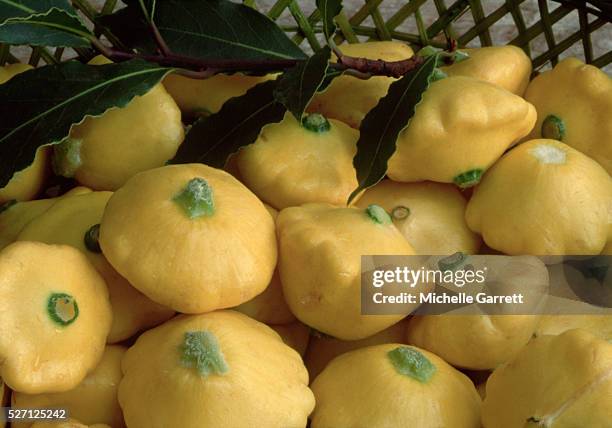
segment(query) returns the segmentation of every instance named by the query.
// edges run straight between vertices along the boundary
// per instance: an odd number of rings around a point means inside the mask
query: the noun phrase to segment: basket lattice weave
[[[612,71],[612,3],[608,0],[455,0],[412,0],[408,1],[388,0],[345,0],[343,13],[337,18],[339,29],[335,39],[337,43],[345,40],[352,43],[372,39],[405,41],[416,47],[427,45],[444,47],[448,37],[458,40],[459,46],[486,46],[498,43],[493,35],[499,25],[503,24],[512,33],[505,36],[505,42],[521,47],[532,59],[534,69],[556,64],[563,56],[572,55],[580,57],[588,63]],[[273,19],[303,47],[317,49],[322,45],[320,14],[316,9],[314,0],[244,0],[244,3],[266,13]],[[73,4],[85,15],[91,19],[101,13],[110,13],[119,6],[118,0],[73,0]],[[49,63],[65,57],[67,53],[60,49],[54,51],[44,48],[34,48],[29,55],[30,64],[37,64],[41,61]],[[16,54],[16,48],[0,46],[1,61],[15,61],[26,56],[23,50]],[[530,13],[530,18],[535,14],[537,20],[526,19],[525,11]],[[598,45],[594,41],[603,42],[603,47]],[[539,45],[539,49],[533,49],[534,44]]]

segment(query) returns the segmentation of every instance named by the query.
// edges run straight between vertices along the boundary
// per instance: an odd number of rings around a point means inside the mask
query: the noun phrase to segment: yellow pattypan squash
[[[314,202],[323,202],[338,205],[344,204],[353,190],[357,187],[357,180],[353,164],[359,132],[336,120],[328,120],[319,114],[309,114],[301,125],[290,113],[286,113],[283,122],[268,125],[264,127],[255,143],[244,148],[238,153],[237,163],[241,179],[258,197],[278,209]]]
[[[10,391],[4,383],[1,377],[0,380],[0,407],[4,407],[8,406],[10,399],[10,395],[11,395]],[[6,421],[3,414],[3,416],[0,416],[0,428],[5,428],[6,426]]]
[[[487,270],[486,279],[481,290],[474,290],[473,293],[489,289],[489,294],[498,294],[511,295],[516,292],[524,294],[526,302],[516,315],[517,305],[503,305],[480,307],[476,304],[469,308],[472,312],[468,314],[455,313],[440,315],[431,315],[415,316],[410,319],[406,332],[407,342],[439,355],[452,365],[469,369],[484,370],[492,369],[513,357],[532,337],[538,325],[539,315],[522,315],[521,312],[535,311],[540,309],[536,299],[542,300],[549,288],[549,275],[545,264],[538,257],[527,256],[510,258],[493,256],[482,262],[480,258],[472,261],[468,258],[465,263],[481,264],[482,268]],[[450,285],[453,291],[457,290],[456,285]],[[470,293],[470,289],[465,289],[464,293]]]
[[[538,114],[537,123],[528,138],[549,138],[559,140],[584,153],[598,162],[612,175],[612,80],[606,73],[594,66],[585,64],[577,58],[567,58],[560,62],[551,70],[543,72],[530,83],[525,94],[525,99],[534,105]]]
[[[316,94],[307,109],[311,112],[320,113],[326,117],[339,120],[354,128],[358,129],[364,116],[378,103],[379,99],[386,95],[389,87],[396,79],[384,76],[375,76],[365,80],[352,76],[341,76],[334,79],[325,91]],[[410,58],[414,53],[408,45],[395,41],[377,41],[352,44],[344,44],[339,46],[344,55],[375,60],[398,61]]]
[[[489,82],[522,97],[528,84],[532,69],[531,60],[521,48],[511,45],[492,46],[477,48],[463,48],[459,50],[470,56],[465,60],[457,62],[449,66],[440,67],[448,76],[466,76]]]
[[[432,353],[413,347],[394,343],[367,347],[346,353],[332,360],[311,385],[316,399],[316,407],[311,419],[313,428],[349,427],[378,428],[416,427],[421,428],[480,428],[480,415],[481,399],[469,378]]]
[[[96,268],[107,284],[113,313],[113,323],[107,339],[108,343],[114,343],[127,339],[139,331],[155,326],[174,316],[174,311],[152,301],[130,285],[128,281],[115,271],[101,252],[97,239],[97,235],[105,206],[112,195],[112,192],[90,192],[85,194],[65,197],[58,201],[50,208],[23,228],[17,239],[24,241],[38,241],[50,244],[62,244],[72,246],[82,251]]]
[[[485,398],[482,409],[482,420],[484,428],[534,428],[541,427],[572,428],[576,427],[609,428],[612,409],[612,344],[581,330],[570,330],[558,336],[545,335],[534,339],[511,361],[495,370],[487,381]]]
[[[612,220],[612,179],[602,167],[588,157],[567,145],[554,140],[539,139],[523,143],[506,154],[487,173],[469,201],[466,213],[467,225],[474,231],[481,234],[488,246],[509,255],[526,254],[540,255],[589,254],[599,254],[604,247]]]
[[[304,356],[310,340],[310,328],[299,321],[297,321],[290,324],[278,325],[269,325],[282,338],[283,342],[295,350],[302,356]]]
[[[304,360],[309,372],[311,379],[316,378],[331,361],[338,356],[350,351],[370,346],[392,343],[404,343],[404,338],[406,325],[406,321],[403,320],[365,339],[348,341],[341,340],[316,332],[312,333]]]
[[[535,333],[537,336],[546,335],[558,335],[566,331],[574,329],[582,329],[604,340],[612,341],[612,315],[588,315],[570,314],[568,315],[543,315]]]
[[[283,343],[280,337],[268,327],[242,314],[231,311],[218,311],[201,315],[181,315],[162,325],[144,333],[128,351],[122,363],[124,376],[119,385],[119,401],[124,413],[126,423],[129,428],[156,428],[179,427],[183,428],[214,427],[248,428],[259,427],[274,428],[305,427],[308,417],[314,406],[314,397],[308,386],[308,375],[298,353]]]
[[[0,206],[0,250],[16,240],[22,229],[31,221],[43,213],[59,200],[60,197],[21,202],[10,201]],[[62,196],[74,195],[89,192],[90,190],[84,187],[76,187]]]
[[[199,115],[206,115],[218,112],[224,103],[231,98],[244,95],[250,88],[258,84],[275,78],[275,75],[255,76],[251,76],[240,73],[236,73],[231,75],[218,74],[206,79],[194,79],[174,74],[170,74],[164,79],[163,84],[168,92],[176,102],[182,112],[188,116]]]
[[[361,339],[379,332],[402,319],[404,315],[361,315],[361,255],[414,255],[414,250],[392,223],[390,217],[381,207],[371,206],[366,209],[344,208],[323,204],[307,204],[300,207],[287,208],[280,213],[277,220],[280,254],[279,267],[285,298],[294,315],[302,322],[322,332],[344,340]],[[412,310],[407,304],[406,314]]]
[[[393,222],[418,254],[429,255],[449,255],[459,252],[474,254],[478,251],[481,243],[479,236],[468,229],[464,218],[467,202],[459,190],[454,186],[446,184],[430,182],[412,183],[400,183],[389,180],[383,180],[365,192],[355,205],[364,208],[371,204],[378,204],[391,214]]]
[[[103,423],[116,428],[124,428],[123,418],[117,397],[118,385],[122,377],[121,366],[121,361],[127,349],[121,346],[114,345],[106,347],[100,362],[77,387],[65,392],[33,395],[15,392],[12,396],[12,407],[24,409],[57,408],[65,409],[70,416],[86,424]],[[13,423],[12,428],[25,428],[28,424]]]
[[[0,188],[0,203],[13,200],[22,201],[28,201],[34,199],[41,190],[48,175],[48,167],[49,149],[46,147],[40,147],[36,152],[34,160],[32,164],[26,168],[14,174],[5,187]]]
[[[424,94],[421,103],[417,105],[414,117],[398,137],[396,151],[389,160],[387,174],[393,181],[410,182],[428,180],[455,184],[461,187],[468,187],[477,183],[482,173],[494,163],[508,147],[529,133],[536,120],[535,108],[520,97],[490,83],[463,76],[452,76],[434,82]]]
[[[57,246],[34,242],[15,242],[0,252],[0,375],[12,390],[30,394],[61,392],[75,388],[97,364],[102,356],[106,339],[111,326],[112,314],[105,282],[80,251],[68,246]]]
[[[268,324],[276,325],[293,323],[296,319],[290,310],[285,300],[280,279],[280,275],[277,267],[274,271],[271,281],[263,292],[252,299],[234,308],[234,310],[238,311],[258,321]],[[278,211],[271,207],[264,204],[275,222],[278,215]]]
[[[164,88],[162,84],[158,84],[143,96],[136,96],[126,107],[107,110],[102,116],[85,118],[83,122],[73,127],[68,138],[53,146],[54,150],[53,162],[56,173],[68,177],[75,177],[79,182],[96,190],[115,190],[120,187],[132,176],[138,172],[161,166],[174,156],[184,137],[184,132],[179,108]],[[97,58],[92,61],[95,65],[106,64],[105,60]]]
[[[201,313],[221,308],[233,307],[249,300],[264,291],[270,282],[277,260],[277,248],[274,220],[263,204],[247,188],[226,172],[200,164],[169,165],[140,173],[133,177],[110,198],[102,219],[99,241],[104,254],[113,267],[135,287],[154,301],[180,312]]]

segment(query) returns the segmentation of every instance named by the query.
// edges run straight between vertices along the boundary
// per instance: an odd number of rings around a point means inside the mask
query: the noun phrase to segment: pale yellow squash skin
[[[298,321],[289,324],[279,325],[270,325],[271,328],[282,338],[283,342],[295,350],[303,357],[308,347],[310,336],[310,327]]]
[[[477,48],[463,48],[459,50],[469,55],[469,59],[446,66],[440,68],[449,76],[464,76],[471,77],[491,83],[517,95],[522,96],[526,90],[532,70],[532,66],[530,58],[521,48],[511,45],[493,46]]]
[[[0,203],[12,200],[23,201],[28,201],[34,199],[41,190],[48,175],[48,167],[49,151],[48,147],[42,147],[37,150],[32,164],[24,169],[15,173],[6,186],[0,189]]]
[[[493,372],[486,385],[486,395],[482,410],[482,419],[484,428],[513,428],[538,427],[571,428],[578,427],[601,428],[609,427],[612,401],[612,344],[581,330],[570,330],[558,336],[545,335],[532,340],[513,360]],[[531,417],[541,422],[527,423]]]
[[[243,182],[261,199],[278,209],[314,202],[328,203],[338,205],[345,204],[350,194],[358,185],[353,163],[359,133],[342,122],[331,119],[329,131],[314,132],[309,130],[300,124],[288,111],[280,123],[270,124],[264,127],[255,143],[244,148],[237,154],[237,164]]]
[[[612,218],[612,179],[603,168],[591,159],[567,145],[553,140],[539,139],[523,143],[506,154],[485,176],[469,201],[466,212],[467,225],[474,231],[480,233],[488,246],[509,255],[527,254],[540,255],[580,255],[599,254],[606,243]]]
[[[350,351],[370,346],[393,343],[404,343],[404,337],[406,325],[406,320],[402,320],[384,330],[364,339],[351,341],[345,341],[317,333],[312,333],[304,360],[311,379],[315,379],[332,360],[338,356]]]
[[[494,368],[511,358],[531,339],[538,325],[539,317],[531,315],[454,315],[435,315],[415,316],[409,321],[406,333],[406,342],[435,353],[454,366],[477,370],[486,370]]]
[[[102,424],[85,425],[74,419],[70,418],[70,419],[63,421],[39,421],[30,426],[30,428],[115,428],[108,425]]]
[[[612,341],[612,315],[543,315],[538,326],[535,333],[537,336],[546,335],[559,335],[566,331],[579,328],[588,332],[604,340]]]
[[[113,267],[135,287],[154,301],[183,313],[202,313],[221,308],[234,307],[251,299],[262,292],[270,282],[277,260],[277,247],[274,221],[262,202],[231,175],[223,171],[200,164],[186,164],[166,166],[137,174],[112,196],[107,205],[100,227],[100,244],[106,257]],[[215,208],[214,214],[191,219],[173,199],[184,190],[188,183],[195,178],[205,179],[212,190]]]
[[[291,310],[300,321],[322,332],[344,340],[356,340],[370,336],[398,322],[405,315],[361,315],[360,308],[361,255],[414,255],[414,250],[393,224],[377,224],[363,209],[335,207],[327,204],[307,204],[300,207],[288,208],[280,212],[277,222],[280,253],[279,267],[285,298]]]
[[[538,120],[528,139],[543,138],[552,138],[552,136],[542,134],[542,123],[550,115],[555,115],[565,123],[565,134],[562,141],[592,158],[602,165],[607,172],[612,175],[612,113],[612,80],[605,72],[594,66],[585,64],[577,58],[567,58],[560,62],[551,70],[543,72],[530,83],[525,94],[525,99],[534,105],[538,114]]]
[[[71,418],[75,418],[85,424],[105,424],[114,428],[124,428],[123,416],[117,398],[118,385],[122,377],[121,362],[127,348],[116,345],[106,347],[101,360],[94,370],[75,388],[65,392],[59,393],[31,395],[20,393],[14,393],[12,397],[12,407],[19,408],[59,408],[66,409]],[[13,423],[13,428],[23,428],[31,426],[27,423],[19,424]]]
[[[16,240],[18,235],[25,226],[34,219],[46,211],[60,199],[59,198],[52,198],[21,202],[13,204],[4,210],[0,211],[0,250]],[[84,187],[77,187],[63,195],[64,196],[89,192],[90,190]]]
[[[199,115],[205,115],[218,112],[221,108],[223,104],[231,98],[241,96],[245,94],[247,90],[258,84],[275,78],[275,75],[257,76],[250,76],[239,73],[231,75],[218,74],[206,79],[193,79],[175,74],[170,74],[164,79],[163,84],[168,92],[176,102],[182,112],[188,116]]]
[[[100,223],[106,205],[112,194],[111,192],[90,192],[86,194],[65,197],[56,203],[44,213],[32,221],[22,230],[17,239],[23,241],[38,241],[50,244],[58,244],[69,245],[78,249],[83,252],[104,279],[108,288],[110,300],[113,312],[113,323],[107,339],[107,343],[115,343],[126,339],[140,331],[157,325],[172,317],[175,312],[171,309],[154,302],[134,288],[110,265],[103,254],[90,251],[85,244],[84,237],[88,230],[93,226]]]
[[[456,187],[451,185],[431,182],[413,183],[400,183],[389,180],[384,180],[365,191],[355,205],[364,209],[371,204],[378,204],[391,214],[393,222],[419,255],[450,255],[460,251],[466,254],[475,254],[479,249],[481,241],[478,235],[469,230],[464,218],[467,201]],[[410,212],[405,218],[401,215],[407,212],[402,208],[407,208]]]
[[[30,394],[61,392],[75,388],[99,362],[103,354],[105,341],[111,325],[112,315],[107,289],[103,279],[80,251],[68,246],[57,246],[34,242],[16,242],[5,248],[0,254],[0,362],[0,375],[12,390]],[[65,293],[73,297],[78,306],[78,315],[69,325],[61,325],[50,317],[47,306],[49,299],[54,293]]]
[[[308,386],[308,375],[298,353],[283,343],[279,335],[265,325],[235,311],[218,311],[200,315],[181,316],[144,333],[128,351],[122,363],[124,376],[119,386],[119,399],[127,426],[131,428],[156,428],[179,427],[183,428],[214,427],[250,428],[255,427],[278,428],[306,426],[307,418],[314,406],[314,397]],[[207,332],[216,338],[218,349],[227,366],[227,372],[213,371],[207,375],[200,374],[196,368],[187,366],[181,359],[181,348],[186,332]]]
[[[277,325],[293,323],[297,320],[290,310],[285,300],[279,274],[278,265],[274,271],[271,281],[263,292],[252,299],[234,308],[237,311],[249,316],[254,319],[266,324]],[[278,215],[278,211],[268,205],[264,204],[275,222]]]
[[[446,427],[459,428],[479,428],[481,399],[469,378],[432,353],[416,348],[410,347],[421,353],[437,369],[427,382],[423,383],[411,377],[399,373],[389,359],[388,352],[406,345],[396,344],[384,344],[364,348],[346,353],[334,359],[312,383],[312,389],[315,395],[317,404],[311,419],[313,428],[345,427],[362,428],[388,428],[407,427],[430,428]]]
[[[110,109],[101,116],[93,118],[88,117],[81,123],[72,127],[69,138],[74,141],[80,141],[80,148],[76,148],[80,162],[67,162],[74,176],[82,184],[97,190],[116,190],[136,173],[161,166],[174,156],[184,137],[184,132],[179,108],[160,83],[144,95],[135,97],[126,107]],[[56,170],[66,169],[66,159],[58,157],[56,149],[54,159]],[[100,65],[108,62],[100,59],[93,59],[93,64]]]
[[[608,241],[601,254],[604,255],[612,255],[612,241]]]
[[[351,76],[341,76],[334,79],[326,90],[316,94],[308,108],[309,112],[318,112],[329,118],[337,119],[358,130],[363,117],[378,103],[379,99],[386,95],[389,87],[396,79],[383,76],[377,76],[364,80]],[[415,54],[410,47],[402,42],[392,41],[377,41],[352,44],[344,44],[339,46],[344,55],[356,57],[363,57],[374,60],[381,59],[388,61],[398,61],[410,58]]]
[[[439,182],[450,183],[459,175],[475,169],[486,170],[500,157],[507,148],[530,132],[536,120],[536,112],[534,107],[520,97],[490,83],[463,76],[446,77],[433,83],[426,92],[407,128],[400,133],[397,142],[397,149],[389,160],[387,174],[393,181],[408,182],[428,180]]]

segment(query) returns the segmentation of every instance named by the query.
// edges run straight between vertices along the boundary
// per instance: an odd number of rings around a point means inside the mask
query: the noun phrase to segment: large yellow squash
[[[271,279],[277,260],[277,247],[274,221],[264,205],[247,188],[226,172],[200,164],[166,166],[137,174],[112,196],[105,210],[100,229],[100,244],[104,254],[114,268],[134,286],[154,301],[181,312],[199,313],[235,306],[247,301],[264,291]]]
[[[31,221],[43,213],[59,200],[57,196],[56,198],[41,199],[37,200],[20,202],[10,201],[0,206],[0,250],[16,240],[22,229]],[[62,196],[74,195],[89,192],[90,190],[84,187],[76,187]]]
[[[308,107],[308,111],[320,113],[326,117],[339,120],[354,128],[358,129],[363,118],[378,102],[380,98],[386,95],[389,87],[395,79],[390,77],[376,76],[363,80],[349,75],[335,78],[324,92],[317,93]],[[408,45],[395,41],[377,41],[352,44],[344,44],[339,47],[345,55],[355,57],[366,58],[374,60],[381,59],[388,61],[399,61],[413,57],[413,51]]]
[[[307,204],[300,207],[288,208],[280,212],[277,222],[280,251],[279,267],[286,301],[296,317],[306,324],[320,331],[344,340],[362,339],[383,330],[401,319],[404,315],[361,315],[361,287],[361,255],[414,255],[414,250],[392,223],[388,214],[379,206],[372,206],[365,209],[335,207],[327,204]]]
[[[417,348],[399,344],[387,344],[368,347],[346,353],[333,360],[313,382],[312,387],[316,400],[316,407],[311,419],[313,428],[346,428],[350,427],[379,428],[415,427],[422,428],[479,428],[481,399],[469,378],[432,353]]]
[[[112,319],[112,314],[106,287],[103,279],[80,251],[68,246],[57,246],[34,242],[15,242],[0,252],[0,375],[13,391],[31,394],[67,391],[77,386],[101,359]]]
[[[290,113],[286,113],[282,122],[266,125],[255,142],[238,152],[237,163],[241,179],[258,197],[278,209],[314,202],[321,202],[339,205],[345,204],[350,194],[358,185],[353,163],[359,133],[342,122],[333,119],[329,120],[318,114],[312,114],[306,117],[301,125]]]
[[[217,427],[247,428],[260,427],[272,428],[305,427],[308,417],[314,406],[314,397],[308,386],[308,375],[298,353],[283,343],[279,336],[268,327],[242,314],[231,311],[219,311],[201,315],[188,316],[182,315],[143,334],[127,352],[122,365],[124,376],[119,386],[119,401],[123,410],[127,426],[131,428],[156,428],[179,427],[184,428]]]
[[[612,219],[612,179],[603,168],[591,159],[567,145],[554,140],[539,139],[523,143],[509,152],[487,173],[470,200],[466,212],[467,225],[474,231],[481,234],[488,246],[509,255],[526,254],[540,255],[589,254],[599,254],[606,243]]]
[[[520,97],[490,83],[468,77],[454,76],[435,81],[427,90],[407,128],[400,133],[397,142],[397,149],[389,160],[387,174],[393,181],[410,182],[428,180],[456,184],[461,187],[468,187],[477,183],[480,177],[503,153],[507,148],[530,132],[536,120],[536,109]]]
[[[168,92],[176,102],[182,112],[188,116],[199,115],[206,115],[218,112],[221,108],[223,104],[231,98],[243,95],[252,87],[258,84],[274,78],[274,75],[258,76],[250,76],[240,73],[236,73],[231,75],[219,74],[206,79],[194,79],[175,74],[171,74],[166,77],[163,82],[164,86]]]
[[[118,385],[122,377],[121,366],[121,361],[127,349],[121,346],[114,345],[106,347],[101,360],[94,370],[75,388],[65,392],[57,393],[31,395],[17,392],[12,395],[12,407],[24,409],[57,408],[65,409],[70,416],[86,424],[104,423],[115,428],[124,428],[123,418],[117,397]],[[29,424],[13,423],[13,428],[26,428]]]
[[[612,103],[612,80],[606,73],[594,66],[585,64],[577,58],[567,58],[560,62],[551,70],[543,72],[530,83],[524,97],[535,106],[538,114],[538,121],[528,138],[549,138],[559,140],[584,153],[598,162],[612,175]]]
[[[406,320],[403,320],[365,339],[349,341],[340,340],[314,331],[310,338],[309,345],[304,360],[309,372],[311,379],[315,379],[331,361],[338,356],[350,351],[370,346],[393,343],[404,343],[404,339],[406,324]]]
[[[481,243],[480,238],[467,227],[464,216],[467,202],[458,189],[451,185],[431,182],[413,183],[400,183],[389,180],[384,180],[366,191],[357,202],[356,206],[364,208],[371,204],[378,204],[391,214],[393,222],[419,255],[449,255],[459,252],[474,254],[478,251]]]
[[[448,76],[464,76],[471,77],[494,84],[522,97],[527,87],[532,69],[531,60],[521,48],[511,45],[504,46],[492,46],[477,48],[465,48],[460,51],[470,55],[468,59],[441,68]]]
[[[0,203],[13,200],[22,201],[28,201],[34,199],[41,190],[48,173],[48,165],[49,151],[47,147],[40,147],[36,152],[35,157],[32,164],[26,168],[20,171],[15,173],[6,186],[0,189]]]
[[[184,132],[179,108],[164,88],[162,84],[158,84],[143,96],[136,96],[126,107],[110,109],[98,117],[86,117],[83,122],[72,127],[69,137],[61,143],[54,146],[54,168],[57,174],[69,177],[75,177],[80,183],[97,190],[115,190],[122,186],[128,179],[138,172],[161,166],[174,156],[184,137]],[[92,61],[95,65],[106,64],[105,60],[97,58]]]
[[[606,428],[610,426],[610,416],[612,412],[612,344],[581,330],[570,330],[558,336],[545,335],[534,339],[511,361],[494,371],[486,384],[486,395],[482,410],[482,419],[484,428],[530,428],[544,427],[565,428]]]
[[[592,334],[605,340],[612,341],[612,315],[586,315],[574,314],[564,315],[543,315],[535,332],[535,336],[548,335],[559,335],[566,331],[574,329],[581,329],[587,331]]]
[[[139,331],[155,326],[175,315],[174,311],[152,301],[129,284],[109,263],[101,252],[97,240],[97,231],[106,205],[112,194],[111,192],[90,192],[85,194],[64,197],[45,212],[23,228],[17,239],[24,241],[38,241],[50,244],[61,244],[73,246],[83,252],[104,279],[108,287],[110,301],[113,311],[113,323],[107,339],[108,343],[114,343],[127,339]]]

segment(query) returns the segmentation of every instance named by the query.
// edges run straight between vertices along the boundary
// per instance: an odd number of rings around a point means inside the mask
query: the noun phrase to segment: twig
[[[364,73],[369,73],[372,75],[395,77],[400,77],[412,70],[420,66],[423,62],[423,57],[416,56],[404,60],[388,62],[380,59],[376,60],[373,60],[365,58],[358,58],[342,55],[337,62],[347,69],[352,69]]]
[[[333,37],[330,37],[327,41],[328,46],[330,47],[332,51],[336,56],[339,59],[344,55],[333,39]]]
[[[156,25],[153,21],[150,21],[149,25],[155,40],[160,52],[164,56],[168,56],[172,55],[172,53]]]

